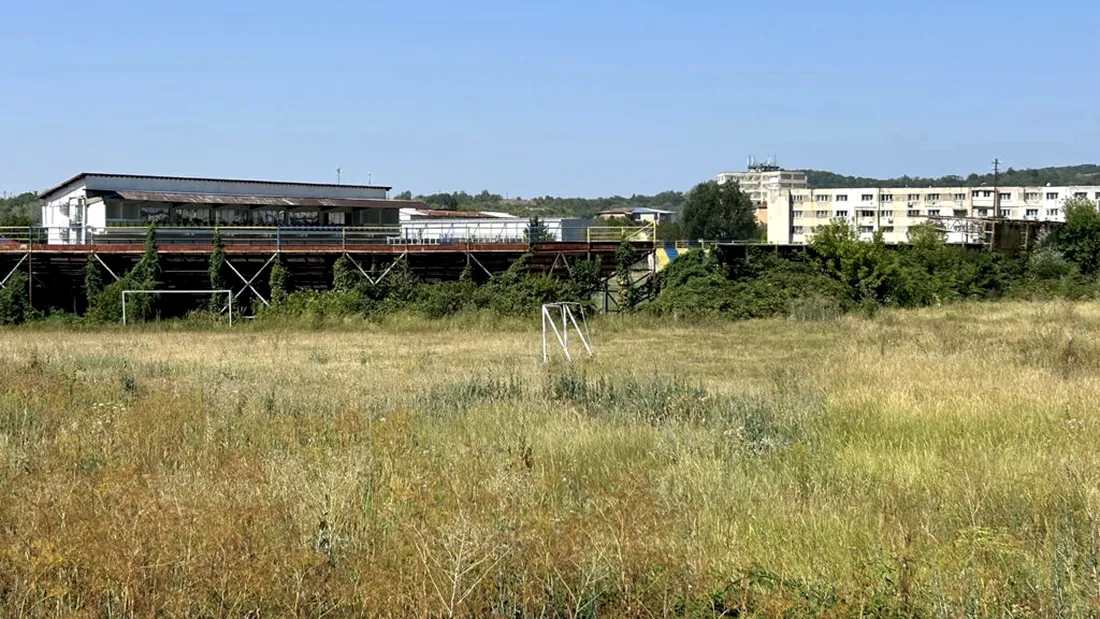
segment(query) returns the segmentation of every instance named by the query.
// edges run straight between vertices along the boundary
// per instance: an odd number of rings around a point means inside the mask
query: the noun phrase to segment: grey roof
[[[167,180],[202,181],[289,185],[319,187],[332,187],[391,190],[392,186],[355,185],[324,183],[243,179],[200,177],[172,176],[125,174],[82,172],[38,194],[41,199],[87,176],[97,176],[117,178],[160,179]]]
[[[127,200],[184,204],[200,204],[287,207],[352,208],[418,208],[428,206],[424,203],[415,201],[379,199],[324,198],[228,195],[220,194],[137,191],[121,190],[109,192],[107,198],[112,194]]]

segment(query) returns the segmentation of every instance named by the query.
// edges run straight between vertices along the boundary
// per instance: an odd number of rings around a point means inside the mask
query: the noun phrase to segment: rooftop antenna
[[[336,175],[337,179],[336,184],[339,185],[341,184],[341,168],[337,166],[336,171]]]

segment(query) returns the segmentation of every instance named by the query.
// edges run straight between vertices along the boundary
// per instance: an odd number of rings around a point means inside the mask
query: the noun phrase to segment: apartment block
[[[735,181],[744,193],[748,194],[756,208],[756,217],[759,223],[767,225],[768,219],[767,209],[770,193],[781,190],[791,190],[804,189],[808,186],[806,172],[784,170],[778,166],[773,157],[759,164],[754,158],[750,158],[747,172],[725,172],[717,174],[717,183],[722,184]]]
[[[818,227],[835,220],[842,220],[857,228],[862,238],[871,239],[876,232],[881,232],[886,243],[908,242],[908,232],[911,227],[934,218],[947,220],[980,217],[998,217],[1010,219],[1042,221],[1064,221],[1064,202],[1071,198],[1087,198],[1100,206],[1100,186],[1076,186],[1072,187],[999,187],[874,188],[821,189],[795,188],[770,189],[766,192],[768,241],[782,244],[799,244],[807,242]],[[948,242],[955,243],[973,242],[965,232],[950,232]]]

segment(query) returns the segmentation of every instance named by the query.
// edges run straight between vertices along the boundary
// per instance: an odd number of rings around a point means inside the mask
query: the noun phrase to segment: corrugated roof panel
[[[380,189],[388,191],[393,187],[377,185],[350,185],[293,181],[278,181],[245,179],[197,177],[150,175],[82,172],[38,194],[41,199],[69,184],[88,176],[94,176],[110,178],[162,179],[167,180],[192,181],[228,182],[237,183],[270,184],[278,184],[298,186],[354,188],[367,189]]]
[[[254,206],[266,206],[286,208],[303,207],[328,208],[374,208],[395,209],[404,207],[419,208],[427,206],[421,202],[400,200],[284,197],[212,194],[135,191],[118,191],[113,193],[121,198],[130,200],[184,204],[200,204]]]

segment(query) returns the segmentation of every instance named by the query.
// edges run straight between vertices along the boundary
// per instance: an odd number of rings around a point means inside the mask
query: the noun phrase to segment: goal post
[[[127,315],[126,311],[127,303],[127,296],[132,294],[137,295],[146,294],[151,295],[174,294],[212,295],[223,294],[227,294],[229,324],[233,325],[233,300],[234,296],[232,290],[125,290],[121,292],[122,306],[122,325],[127,326]]]
[[[549,362],[548,337],[551,332],[561,347],[566,359],[573,363],[573,358],[569,349],[570,326],[579,338],[587,354],[590,356],[594,353],[590,343],[590,336],[582,304],[573,302],[542,304],[542,350],[544,363]],[[579,324],[576,315],[580,313],[580,320]]]

